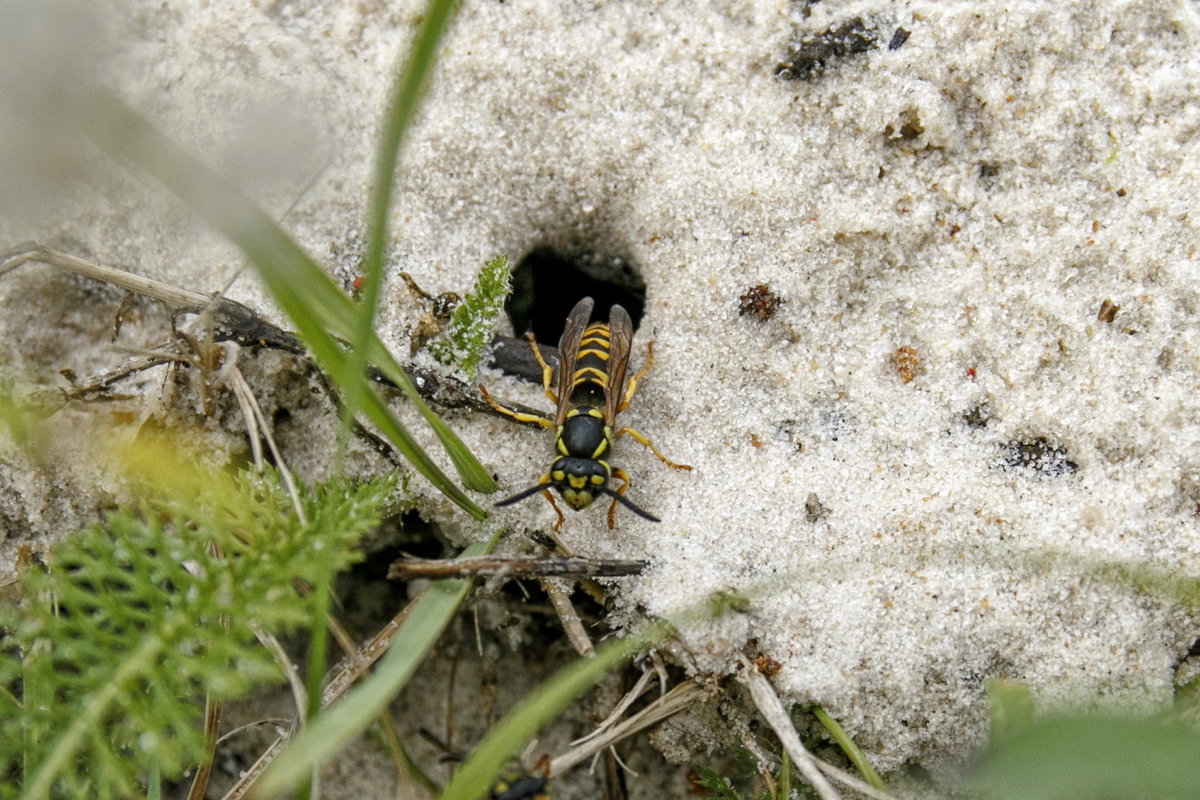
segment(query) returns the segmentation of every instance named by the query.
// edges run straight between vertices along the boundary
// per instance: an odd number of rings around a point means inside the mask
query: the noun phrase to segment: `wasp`
[[[612,305],[608,322],[590,323],[594,301],[588,296],[577,303],[568,316],[559,343],[557,394],[551,387],[553,371],[545,361],[534,338],[527,334],[534,357],[542,369],[543,390],[557,409],[553,422],[540,416],[513,411],[497,404],[483,386],[478,387],[490,408],[519,421],[555,429],[555,459],[537,484],[494,504],[505,507],[540,492],[549,500],[558,517],[553,529],[557,531],[565,519],[549,490],[554,488],[571,509],[584,509],[601,495],[612,497],[607,517],[609,529],[615,528],[615,512],[618,502],[645,519],[656,522],[661,521],[623,496],[631,482],[626,472],[607,463],[616,438],[625,434],[649,449],[664,463],[673,469],[690,470],[691,466],[674,463],[662,455],[644,435],[627,426],[614,430],[616,415],[628,406],[639,382],[649,370],[653,359],[652,342],[648,347],[646,360],[640,371],[626,381],[633,332],[632,319],[621,305]],[[613,477],[622,483],[615,491],[607,485]]]
[[[550,800],[550,795],[547,789],[548,778],[530,773],[521,773],[509,778],[503,779],[494,786],[490,795],[491,800]]]

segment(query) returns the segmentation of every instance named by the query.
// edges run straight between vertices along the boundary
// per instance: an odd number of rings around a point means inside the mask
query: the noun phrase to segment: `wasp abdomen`
[[[603,323],[593,323],[584,330],[579,345],[571,378],[572,384],[569,394],[572,404],[579,408],[601,406],[607,393],[610,389],[608,378],[611,342],[611,331],[608,325]],[[615,391],[620,391],[620,387],[616,387]]]

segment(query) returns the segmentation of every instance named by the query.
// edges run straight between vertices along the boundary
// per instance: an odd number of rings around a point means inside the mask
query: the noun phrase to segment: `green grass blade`
[[[985,690],[989,708],[990,740],[993,744],[998,744],[1030,727],[1034,721],[1034,704],[1031,690],[1027,684],[1007,679],[994,679],[988,682]]]
[[[306,706],[303,711],[306,724],[317,716],[320,710],[321,687],[328,661],[329,627],[330,607],[332,603],[332,574],[325,572],[311,588],[314,599],[314,611],[309,626],[309,639],[305,679]]]
[[[228,177],[202,164],[157,130],[114,94],[100,87],[89,87],[78,122],[99,146],[115,159],[139,165],[192,206],[197,212],[243,250],[322,368],[343,387],[367,377],[348,373],[344,348],[332,336],[352,337],[356,307],[308,255]],[[395,382],[429,422],[469,487],[495,485],[484,469],[440,419],[426,406],[401,368],[375,335],[371,336],[366,357]],[[476,519],[487,515],[448,479],[407,433],[392,442],[423,476]],[[367,401],[367,417],[379,426],[381,401]],[[387,436],[403,426],[388,412]],[[363,397],[375,394],[369,387]]]
[[[259,782],[256,796],[273,797],[292,790],[310,774],[311,769],[329,759],[372,724],[410,678],[458,609],[471,583],[468,579],[436,581],[413,606],[374,673],[318,718],[292,741]],[[488,553],[499,539],[498,533],[491,541],[476,543],[463,550],[463,557]]]
[[[405,372],[377,338],[373,337],[371,341],[369,357],[383,375],[394,383],[415,405],[432,429],[455,466],[457,473],[467,488],[484,493],[493,493],[499,488],[495,481],[474,456],[449,428],[422,400]]]
[[[455,0],[430,0],[403,68],[397,78],[384,118],[377,153],[368,212],[366,244],[362,264],[364,281],[349,358],[349,375],[365,375],[368,355],[367,344],[374,336],[375,316],[384,281],[383,259],[387,237],[387,219],[394,187],[401,144],[418,105],[420,92],[436,56],[437,46],[448,26]],[[351,380],[346,387],[346,421],[353,419],[369,389],[365,381]]]
[[[1200,730],[1184,725],[1137,717],[1082,715],[1038,722],[1003,741],[986,756],[976,778],[976,786],[985,790],[988,797],[1000,800],[1037,800],[1055,798],[1200,797]]]
[[[881,790],[887,790],[883,782],[861,750],[835,719],[830,716],[820,707],[812,707],[812,712],[826,729],[862,776],[870,785]]]
[[[494,726],[458,770],[441,795],[442,800],[474,800],[487,794],[509,762],[543,725],[556,716],[576,697],[626,660],[669,635],[673,629],[666,622],[649,623],[622,638],[609,640],[596,649],[594,656],[580,659],[561,669],[533,690]]]
[[[375,391],[371,390],[365,396],[367,403],[363,413],[397,449],[412,461],[413,457],[406,455],[410,451],[421,458],[421,462],[413,461],[414,465],[418,463],[427,463],[432,474],[436,476],[437,480],[422,472],[438,489],[442,491],[475,519],[483,521],[488,515],[457,488],[425,454],[384,401]],[[470,453],[451,433],[454,442],[465,452]]]

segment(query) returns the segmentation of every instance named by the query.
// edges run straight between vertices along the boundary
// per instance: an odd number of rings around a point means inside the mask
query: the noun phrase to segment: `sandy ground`
[[[663,520],[657,525],[624,513],[612,532],[597,508],[569,516],[562,538],[584,555],[651,559],[649,574],[618,589],[618,615],[693,608],[716,590],[746,595],[746,610],[689,630],[672,656],[700,675],[727,675],[740,651],[779,662],[774,685],[796,702],[824,706],[886,772],[916,761],[943,770],[985,737],[984,683],[995,676],[1028,682],[1042,708],[1074,701],[1151,709],[1170,701],[1179,666],[1196,636],[1196,615],[1156,590],[1110,577],[1114,563],[1195,573],[1200,552],[1200,451],[1197,229],[1200,32],[1195,3],[1158,0],[1050,2],[479,2],[462,6],[404,156],[389,265],[432,291],[465,291],[482,262],[500,252],[518,260],[537,247],[618,255],[634,265],[648,285],[634,361],[653,338],[656,363],[622,421],[646,433],[667,456],[696,468],[676,473],[626,439],[613,460],[634,477],[630,497]],[[417,3],[258,2],[238,10],[198,1],[124,3],[69,24],[42,4],[11,2],[6,98],[36,87],[41,73],[93,67],[172,135],[233,172],[345,286],[360,252],[373,134],[392,71],[418,17]],[[33,238],[73,253],[208,293],[227,286],[243,263],[147,179],[98,162],[85,146],[62,149],[9,119],[0,225],[2,246]],[[91,374],[123,357],[108,340],[120,294],[28,266],[0,282],[9,372]],[[0,552],[65,534],[112,494],[84,465],[48,469],[9,455],[0,485]],[[448,421],[511,492],[534,482],[549,460],[546,436],[494,417],[454,412]],[[544,528],[554,515],[540,500],[516,505],[479,527],[421,486],[421,511],[460,542],[481,537],[493,524]],[[416,307],[398,279],[386,295],[380,331],[404,355]],[[321,475],[329,436],[293,436],[293,457],[309,476]],[[118,342],[132,347],[164,338],[164,318],[148,305]],[[495,395],[544,408],[541,388],[485,372]],[[760,284],[782,301],[773,314],[740,313],[743,296]],[[230,295],[272,314],[251,277],[235,280]],[[161,375],[128,388],[156,403]],[[824,53],[820,66],[797,59],[795,41]]]

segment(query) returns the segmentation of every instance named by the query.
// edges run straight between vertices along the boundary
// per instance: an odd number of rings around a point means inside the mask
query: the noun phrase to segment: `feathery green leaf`
[[[269,653],[255,642],[254,627],[273,633],[295,628],[308,620],[314,598],[296,588],[333,568],[343,569],[359,557],[353,542],[378,523],[380,505],[395,487],[387,480],[354,487],[340,480],[303,494],[307,523],[300,523],[285,493],[274,479],[245,475],[231,482],[215,476],[213,493],[203,497],[146,501],[139,510],[120,510],[52,550],[46,571],[31,570],[23,577],[24,607],[0,609],[7,659],[0,662],[0,686],[21,686],[18,711],[0,717],[0,774],[24,779],[1,790],[0,796],[122,797],[137,792],[152,768],[166,779],[177,777],[202,756],[204,741],[200,721],[205,693],[218,700],[236,697],[255,685],[282,678]]]

